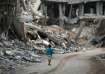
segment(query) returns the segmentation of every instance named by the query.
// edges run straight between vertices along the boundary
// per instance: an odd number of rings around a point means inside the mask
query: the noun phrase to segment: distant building
[[[55,20],[55,18],[58,19],[59,17],[59,23],[62,27],[64,23],[68,18],[68,20],[71,19],[81,16],[84,16],[86,14],[94,14],[96,16],[101,16],[105,15],[105,0],[42,0],[42,5],[44,6],[42,6],[44,10],[43,12],[48,16],[52,18],[52,16]]]

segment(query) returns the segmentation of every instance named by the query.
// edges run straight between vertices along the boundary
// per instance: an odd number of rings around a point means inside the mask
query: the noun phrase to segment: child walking
[[[50,44],[47,49],[47,53],[48,59],[48,65],[51,65],[52,56],[53,52],[53,47],[52,49]]]

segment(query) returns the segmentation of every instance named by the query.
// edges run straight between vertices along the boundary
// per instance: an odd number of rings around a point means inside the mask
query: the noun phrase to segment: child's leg
[[[48,65],[51,65],[51,59],[48,59]]]
[[[52,57],[51,55],[49,56],[48,57],[48,65],[51,65],[51,61]]]

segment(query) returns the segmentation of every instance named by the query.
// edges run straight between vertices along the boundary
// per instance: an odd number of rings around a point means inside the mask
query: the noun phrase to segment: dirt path
[[[91,60],[92,57],[99,54],[104,53],[105,53],[104,49],[94,49],[96,50],[92,50],[84,52],[79,52],[75,54],[67,56],[61,60],[61,61],[57,67],[52,70],[48,72],[42,74],[105,74],[105,72],[103,72],[104,68],[101,68],[101,64],[96,62],[96,61]],[[100,71],[104,73],[99,73]],[[97,68],[98,69],[95,68],[96,66]],[[100,65],[100,69],[99,67]]]

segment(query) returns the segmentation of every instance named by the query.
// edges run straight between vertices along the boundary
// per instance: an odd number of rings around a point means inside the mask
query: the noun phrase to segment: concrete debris
[[[0,74],[16,74],[16,70],[17,66],[14,62],[9,60],[9,59],[5,57],[0,55]]]
[[[99,54],[101,55],[97,55],[96,57],[101,59],[105,59],[105,54]]]
[[[35,62],[38,63],[36,62],[41,62],[41,56],[38,56],[35,52],[36,52],[34,48],[33,50],[33,47],[30,45],[26,44],[21,41],[17,40],[5,41],[7,40],[3,41],[5,40],[1,40],[2,47],[0,47],[0,56],[5,59],[5,58],[11,61],[12,61],[17,64],[23,64],[28,61],[29,62],[33,62],[31,63]],[[33,51],[34,50],[34,53]]]
[[[101,36],[97,37],[93,37],[91,41],[90,41],[92,44],[97,46],[98,47],[104,47],[105,45],[105,36]]]
[[[55,53],[59,53],[72,52],[76,52],[82,50],[82,47],[78,44],[85,40],[85,38],[83,39],[82,37],[84,37],[84,35],[81,37],[79,37],[80,40],[79,43],[75,43],[74,38],[75,40],[76,32],[72,32],[71,30],[71,32],[64,29],[56,25],[48,26],[40,26],[34,25],[30,24],[32,25],[28,24],[28,26],[26,23],[26,32],[30,31],[31,33],[32,31],[34,36],[36,32],[37,37],[38,37],[37,39],[33,39],[33,40],[29,38],[29,40],[28,44],[31,44],[31,46],[38,50],[42,51],[43,54],[43,52],[49,44],[55,49]]]
[[[79,19],[80,18],[73,18],[75,19],[70,19],[68,22],[68,23],[73,24],[74,24],[78,23]]]
[[[99,55],[94,56],[94,57],[96,60],[97,61],[101,63],[105,66],[105,54],[104,53]]]
[[[51,44],[47,41],[43,40],[42,43],[47,46]]]
[[[32,22],[33,18],[33,16],[28,13],[24,11],[23,11],[21,15],[21,16],[20,20],[24,22]]]
[[[0,73],[3,74],[16,74],[16,70],[18,70],[18,66],[16,65],[24,65],[28,63],[41,63],[42,62],[41,59],[42,57],[37,54],[35,50],[36,49],[34,49],[29,45],[27,45],[20,41],[16,40],[9,41],[5,41],[5,45],[2,39],[1,42],[3,46],[1,47],[0,48]],[[6,44],[10,43],[9,44],[9,45]]]

